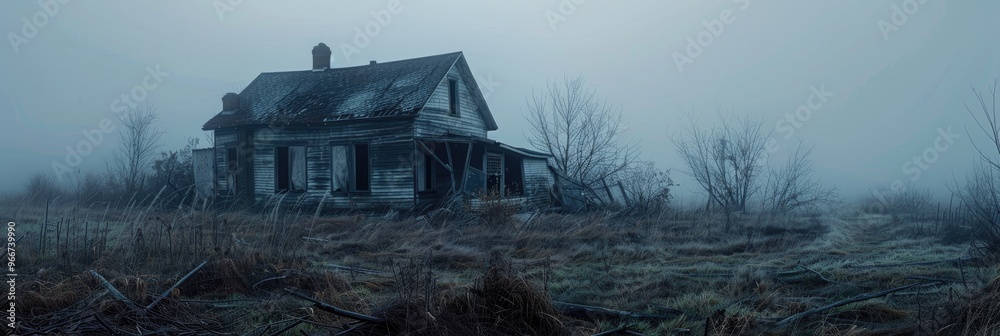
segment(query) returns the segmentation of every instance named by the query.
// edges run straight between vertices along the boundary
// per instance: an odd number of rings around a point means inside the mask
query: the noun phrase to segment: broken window
[[[236,148],[227,148],[225,160],[226,160],[226,177],[227,187],[229,191],[235,193],[236,191],[237,176],[239,171],[239,161]]]
[[[346,192],[350,190],[349,183],[348,146],[332,146],[331,156],[332,160],[331,162],[332,172],[331,178],[332,182],[331,190],[335,192]]]
[[[292,146],[288,147],[275,147],[275,192],[277,193],[291,191],[305,191],[307,182],[306,175],[306,151],[304,146]]]
[[[459,107],[459,102],[458,81],[455,79],[449,79],[449,110],[452,115],[458,115],[460,106]]]
[[[331,147],[331,167],[332,171],[331,180],[331,189],[333,192],[366,191],[370,190],[370,168],[368,146],[367,144],[355,144],[353,145],[336,145]]]
[[[485,165],[487,170],[485,172],[487,177],[486,186],[488,192],[492,194],[502,195],[502,191],[501,187],[503,183],[503,158],[502,154],[493,152],[487,152]]]

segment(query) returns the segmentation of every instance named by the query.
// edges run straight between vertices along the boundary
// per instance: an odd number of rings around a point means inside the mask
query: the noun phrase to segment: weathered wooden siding
[[[412,119],[360,120],[334,123],[328,126],[311,126],[307,128],[287,128],[281,129],[261,128],[254,131],[254,175],[257,201],[267,201],[273,197],[275,190],[274,159],[274,146],[307,146],[306,164],[307,168],[308,188],[304,193],[292,193],[286,199],[296,199],[301,196],[303,204],[314,205],[323,202],[325,208],[357,208],[389,207],[407,209],[414,205],[414,190],[412,156],[414,148]],[[347,145],[359,143],[369,143],[370,177],[370,192],[331,193],[331,144]]]
[[[230,192],[230,187],[227,182],[227,170],[226,153],[228,148],[236,148],[238,145],[236,129],[220,129],[214,131],[215,153],[216,162],[215,165],[216,169],[215,174],[216,184],[219,194],[226,194]]]
[[[554,177],[549,169],[547,161],[544,159],[531,158],[525,157],[523,159],[525,191],[524,189],[525,196],[529,205],[537,207],[548,206],[550,201],[549,197],[550,189],[554,182]]]
[[[462,77],[461,72],[454,66],[449,72],[446,78],[441,81],[433,94],[415,120],[415,132],[418,137],[430,137],[448,134],[483,137],[487,136],[486,125],[480,113],[478,106],[470,88],[466,85],[466,81]],[[455,116],[449,113],[449,79],[457,79],[459,91],[459,115]]]

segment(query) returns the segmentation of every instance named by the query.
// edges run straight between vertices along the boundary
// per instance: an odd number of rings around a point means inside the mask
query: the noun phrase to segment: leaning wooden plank
[[[384,319],[358,313],[341,309],[318,300],[299,293],[289,289],[285,289],[285,291],[294,296],[313,303],[317,308],[340,316],[366,322],[381,323],[385,321]]]
[[[159,303],[163,299],[169,295],[173,290],[179,286],[194,274],[207,264],[207,260],[205,260],[179,280],[145,308],[147,310],[151,309]]]
[[[567,316],[585,320],[625,320],[648,321],[660,321],[673,319],[681,315],[676,313],[662,314],[651,314],[632,312],[606,308],[561,302],[553,301],[553,306],[561,313]]]
[[[878,292],[870,293],[857,296],[846,299],[824,306],[808,310],[785,318],[775,323],[775,327],[783,327],[795,322],[805,317],[823,312],[835,308],[852,303],[863,301],[883,296],[910,288],[925,285],[928,283],[917,283]]]
[[[90,273],[101,282],[101,285],[108,290],[109,293],[117,299],[123,302],[131,308],[135,309],[138,308],[136,305],[119,291],[102,276],[94,270],[91,270]]]

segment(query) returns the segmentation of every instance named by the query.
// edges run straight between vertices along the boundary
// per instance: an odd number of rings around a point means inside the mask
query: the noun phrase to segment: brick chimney
[[[240,99],[238,94],[230,92],[225,94],[222,98],[223,106],[223,112],[234,112],[240,108]]]
[[[331,65],[331,57],[332,53],[330,48],[323,43],[320,43],[312,49],[313,63],[312,69],[315,71],[329,69]]]

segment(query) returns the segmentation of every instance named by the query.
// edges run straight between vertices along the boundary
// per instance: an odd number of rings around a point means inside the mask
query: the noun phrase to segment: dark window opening
[[[449,110],[452,115],[458,115],[460,106],[459,107],[459,102],[458,81],[455,79],[449,79]]]
[[[433,191],[435,188],[435,170],[436,162],[433,157],[419,150],[420,156],[419,154],[420,159],[417,163],[417,191]]]
[[[434,164],[434,174],[435,184],[434,188],[438,190],[448,190],[451,186],[451,174],[438,160],[448,165],[448,155],[446,147],[448,144],[436,143],[432,146],[428,146],[433,150],[435,156],[439,159],[432,159]]]
[[[275,173],[276,179],[275,192],[278,193],[288,191],[290,183],[289,166],[289,152],[288,147],[275,147]]]
[[[503,176],[502,172],[503,162],[503,156],[499,153],[488,152],[486,155],[486,160],[485,164],[486,168],[485,172],[487,177],[486,188],[488,193],[502,196]]]
[[[275,178],[275,192],[278,193],[290,191],[306,191],[306,158],[305,147],[299,146],[294,147],[275,147],[275,158],[274,162]]]
[[[370,173],[369,150],[369,146],[366,144],[355,144],[354,149],[354,191],[366,191],[370,190]]]
[[[472,153],[471,157],[472,159],[470,163],[470,167],[477,169],[481,171],[483,170],[483,158],[485,154],[483,146],[478,144],[474,144],[472,149]]]
[[[506,156],[504,160],[504,196],[510,197],[519,196],[523,196],[523,169],[522,160],[520,157],[510,156]]]

